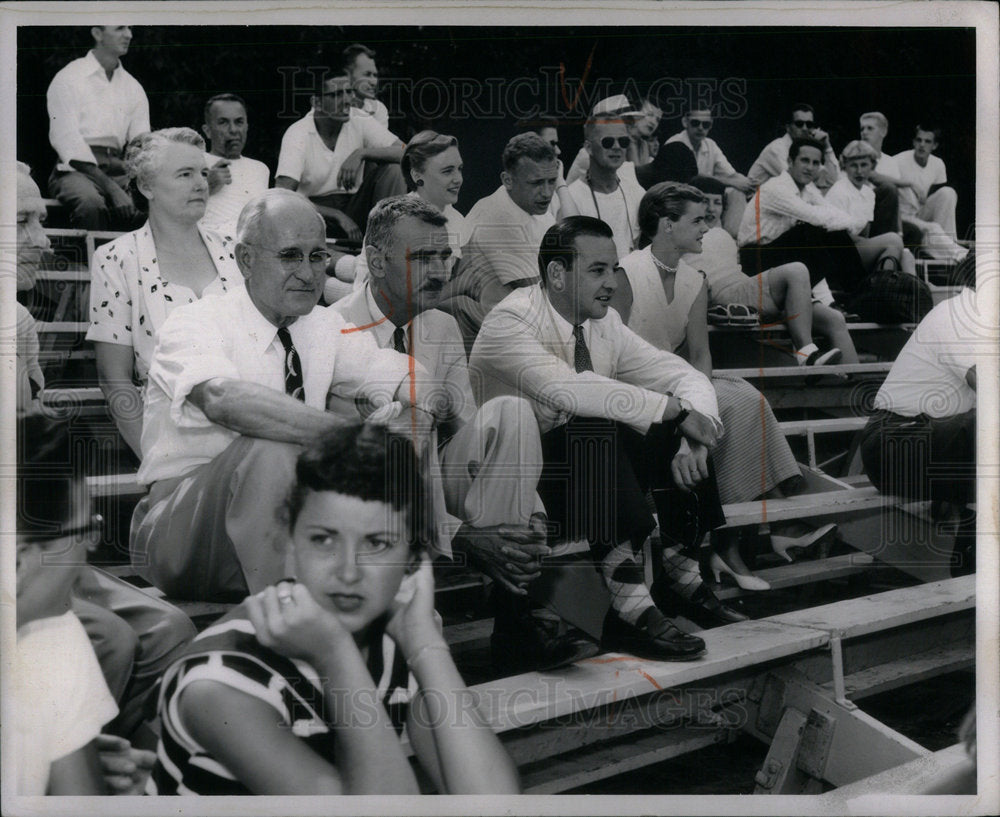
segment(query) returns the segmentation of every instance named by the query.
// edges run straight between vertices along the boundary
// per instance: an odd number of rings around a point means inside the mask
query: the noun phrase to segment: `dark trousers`
[[[961,506],[974,501],[976,488],[976,412],[972,410],[963,414],[942,418],[932,418],[925,415],[907,417],[883,411],[873,414],[862,432],[860,450],[865,473],[881,493],[899,496],[915,501],[945,501]]]
[[[901,221],[899,211],[899,199],[897,186],[890,183],[880,183],[875,185],[875,201],[874,214],[869,233],[871,237],[892,232],[899,233],[901,229]]]
[[[830,288],[851,294],[857,291],[865,281],[865,269],[853,240],[846,230],[828,230],[801,222],[767,244],[748,244],[740,249],[740,264],[747,275],[753,276],[783,264],[799,261],[809,269],[809,282],[813,287],[825,278]]]
[[[49,194],[57,198],[68,210],[71,227],[88,230],[131,230],[141,225],[146,217],[135,208],[129,195],[125,190],[128,181],[124,164],[119,153],[108,148],[92,147],[99,168],[106,178],[101,182],[82,172],[53,169],[48,182]]]
[[[574,418],[541,436],[543,466],[538,491],[554,529],[552,536],[556,541],[572,541],[584,538],[589,542],[595,559],[602,560],[615,545],[629,540],[637,553],[655,524],[646,495],[652,489],[660,521],[661,536],[664,540],[684,545],[692,544],[690,539],[724,523],[724,517],[713,475],[690,493],[675,488],[670,467],[680,441],[672,424],[656,424],[644,435],[625,425],[601,419]]]
[[[374,205],[385,198],[405,194],[406,188],[399,165],[394,163],[365,162],[362,183],[355,193],[337,193],[310,198],[313,203],[339,210],[352,219],[363,234],[366,229],[368,215]],[[327,219],[328,227],[337,237],[343,237],[343,232],[337,222]]]

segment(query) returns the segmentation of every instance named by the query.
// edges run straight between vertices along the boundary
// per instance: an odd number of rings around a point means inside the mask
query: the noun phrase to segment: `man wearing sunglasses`
[[[575,181],[568,187],[579,214],[599,218],[611,227],[618,255],[622,257],[635,249],[639,235],[638,208],[645,191],[632,174],[619,176],[619,169],[625,164],[627,151],[632,141],[625,123],[621,119],[591,118],[584,126],[585,148],[590,158],[589,167],[584,178]]]
[[[171,597],[208,600],[240,600],[285,576],[277,512],[292,481],[295,461],[302,447],[346,421],[326,411],[328,393],[375,407],[396,400],[406,406],[425,403],[423,368],[411,379],[408,358],[378,347],[368,334],[353,330],[337,313],[317,305],[325,283],[327,260],[324,223],[304,195],[272,188],[249,202],[240,215],[235,256],[246,283],[223,297],[206,299],[176,309],[160,328],[147,388],[142,439],[143,457],[137,480],[151,488],[134,513],[130,546],[134,569]]]
[[[690,109],[682,118],[683,130],[667,139],[664,145],[679,142],[689,147],[695,157],[699,175],[715,178],[727,186],[726,197],[726,206],[735,222],[737,217],[741,218],[746,205],[747,196],[757,187],[749,178],[737,172],[715,141],[708,136],[713,124],[712,112],[707,107],[699,108],[695,107]]]
[[[828,189],[837,179],[839,175],[838,159],[831,146],[828,134],[823,130],[815,119],[814,109],[808,103],[796,103],[792,108],[789,120],[785,124],[786,133],[766,146],[751,167],[748,176],[755,186],[759,186],[771,178],[778,176],[787,170],[788,162],[788,151],[793,139],[802,138],[812,138],[823,146],[823,165],[814,182],[815,186],[821,190]]]

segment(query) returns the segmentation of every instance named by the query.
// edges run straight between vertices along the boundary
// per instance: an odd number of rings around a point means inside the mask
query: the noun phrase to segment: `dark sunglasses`
[[[792,124],[797,127],[811,129],[809,130],[817,129],[819,126],[817,122],[812,121],[792,120]]]
[[[626,136],[617,137],[617,138],[608,136],[601,139],[599,144],[605,149],[610,149],[617,143],[620,148],[627,148],[631,142],[630,137]]]
[[[713,122],[710,120],[693,119],[689,118],[687,123],[692,127],[700,128],[706,130],[711,129]]]
[[[53,532],[37,531],[21,535],[20,542],[32,544],[57,541],[67,538],[81,538],[96,539],[104,530],[104,518],[99,514],[93,514],[87,522],[74,526],[61,528]]]

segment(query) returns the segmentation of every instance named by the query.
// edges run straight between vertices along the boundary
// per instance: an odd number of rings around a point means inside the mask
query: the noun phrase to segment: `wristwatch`
[[[692,407],[688,401],[678,397],[677,399],[680,407],[680,411],[675,417],[673,421],[679,433],[680,426],[691,412]]]

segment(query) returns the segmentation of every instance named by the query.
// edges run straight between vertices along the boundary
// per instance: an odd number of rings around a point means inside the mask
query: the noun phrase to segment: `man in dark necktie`
[[[720,604],[697,574],[697,565],[681,557],[677,545],[695,545],[708,529],[724,522],[707,455],[722,434],[712,383],[682,359],[647,344],[627,328],[608,304],[615,287],[617,257],[610,227],[598,219],[574,215],[549,228],[542,241],[539,256],[541,287],[519,289],[497,305],[484,322],[469,360],[473,383],[481,400],[501,394],[522,394],[532,403],[542,434],[543,467],[539,488],[554,533],[550,541],[588,541],[608,592],[602,602],[610,607],[603,629],[603,647],[664,660],[690,660],[704,652],[704,641],[679,630],[660,607],[669,603],[695,607],[715,624],[745,618]],[[645,496],[651,490],[659,514],[660,540],[664,545],[662,577],[650,589],[644,584],[641,551],[655,525]],[[603,600],[587,596],[581,602],[598,607]]]
[[[377,344],[409,355],[424,368],[436,396],[439,469],[434,469],[438,554],[457,560],[465,558],[506,590],[507,605],[495,611],[492,654],[497,669],[507,673],[553,667],[585,656],[570,638],[555,636],[531,615],[526,587],[540,576],[540,559],[551,554],[545,542],[546,517],[535,492],[542,464],[538,427],[529,401],[509,394],[478,405],[471,390],[462,334],[454,317],[437,308],[450,272],[450,254],[444,216],[417,197],[403,196],[383,200],[371,211],[366,239],[370,278],[365,286],[331,306],[348,322],[374,338]],[[354,406],[331,400],[330,409],[355,414]]]
[[[284,534],[276,516],[292,479],[295,459],[303,447],[346,420],[325,410],[330,392],[373,407],[395,400],[407,406],[424,404],[422,369],[411,370],[406,357],[378,348],[366,334],[352,331],[338,314],[316,304],[322,292],[328,258],[324,222],[302,194],[273,188],[247,203],[239,219],[236,258],[246,284],[219,298],[206,298],[175,310],[159,330],[149,379],[142,436],[143,461],[137,478],[151,489],[136,509],[131,536],[132,563],[139,572],[173,598],[241,598],[285,576],[278,538]]]

